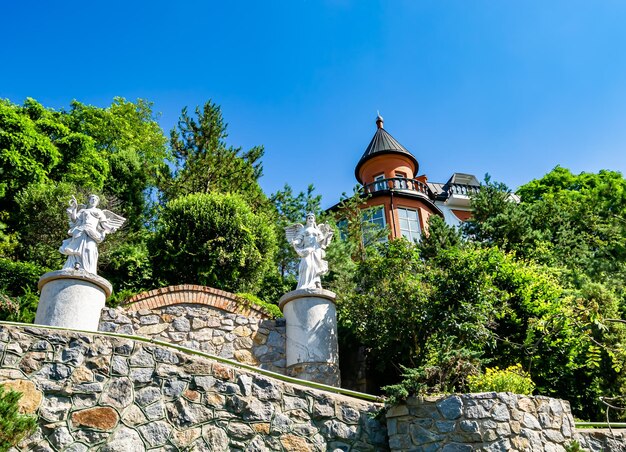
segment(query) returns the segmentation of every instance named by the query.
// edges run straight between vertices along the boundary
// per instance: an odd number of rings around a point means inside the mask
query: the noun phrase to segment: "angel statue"
[[[297,289],[321,289],[321,281],[320,277],[328,272],[328,262],[323,259],[325,256],[325,250],[332,238],[333,232],[328,224],[316,225],[315,214],[309,213],[306,218],[306,225],[296,224],[285,228],[287,240],[291,243],[297,253],[301,258],[299,266],[299,273]]]
[[[122,226],[126,219],[110,211],[97,208],[100,199],[96,194],[91,194],[88,199],[88,205],[78,204],[76,199],[73,195],[66,210],[69,219],[70,227],[68,233],[71,237],[63,241],[59,251],[68,256],[63,269],[81,269],[93,274],[97,274],[97,263],[99,255],[97,245],[102,242],[107,235],[115,232]]]

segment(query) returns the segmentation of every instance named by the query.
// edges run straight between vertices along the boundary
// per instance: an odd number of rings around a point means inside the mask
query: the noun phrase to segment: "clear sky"
[[[184,106],[194,107],[210,99],[220,104],[229,127],[229,144],[246,148],[259,144],[265,145],[263,188],[269,194],[289,183],[298,191],[313,183],[328,208],[355,185],[354,167],[375,131],[376,110],[385,117],[385,129],[414,154],[430,181],[445,182],[453,172],[475,173],[480,179],[487,173],[514,188],[551,170],[557,163],[575,172],[611,169],[626,172],[626,2],[614,0],[562,1],[399,0],[169,1],[4,1],[1,9],[0,96],[20,104],[28,96],[56,109],[67,108],[72,99],[99,106],[108,106],[114,96],[152,100],[164,130],[170,131]]]

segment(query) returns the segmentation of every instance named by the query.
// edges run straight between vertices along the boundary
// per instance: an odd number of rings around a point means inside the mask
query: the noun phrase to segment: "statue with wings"
[[[297,289],[321,289],[321,276],[328,272],[328,262],[323,259],[325,256],[325,250],[332,238],[333,232],[328,224],[324,224],[316,225],[315,214],[309,213],[306,218],[306,225],[296,224],[285,228],[286,236],[288,241],[294,248],[296,252],[300,257],[298,281]]]
[[[63,268],[77,270],[81,269],[93,274],[97,274],[97,263],[99,255],[97,245],[102,242],[107,235],[116,232],[127,219],[107,210],[102,210],[97,207],[100,199],[97,195],[91,194],[88,199],[88,205],[78,204],[76,199],[73,195],[66,210],[69,218],[70,228],[68,232],[70,238],[64,240],[59,250],[63,254],[68,256]]]

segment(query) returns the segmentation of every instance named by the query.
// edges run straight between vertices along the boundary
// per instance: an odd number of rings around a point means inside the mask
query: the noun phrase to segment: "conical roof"
[[[365,162],[376,156],[386,154],[401,154],[406,156],[415,164],[415,174],[417,174],[419,165],[415,157],[391,135],[383,128],[383,119],[379,114],[376,121],[378,127],[376,132],[356,166],[355,173],[357,180],[362,183],[359,174],[360,169]]]

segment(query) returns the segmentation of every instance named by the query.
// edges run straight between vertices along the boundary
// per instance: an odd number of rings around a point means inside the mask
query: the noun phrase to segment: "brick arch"
[[[156,289],[138,294],[130,298],[123,306],[128,311],[133,312],[143,309],[147,309],[151,310],[163,307],[184,304],[196,304],[210,306],[217,309],[231,313],[262,319],[268,319],[272,316],[261,307],[250,303],[234,294],[211,287],[187,284]]]

